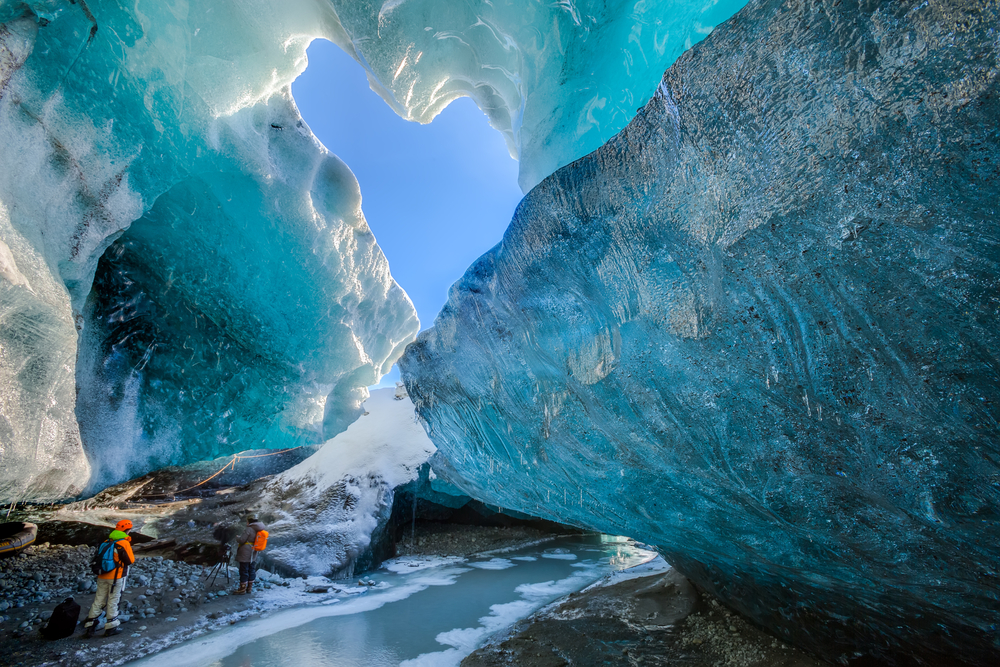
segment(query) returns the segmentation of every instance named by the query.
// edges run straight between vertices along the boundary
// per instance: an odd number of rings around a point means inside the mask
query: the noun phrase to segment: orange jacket
[[[127,558],[127,562],[122,560],[119,550],[115,547],[114,560],[120,566],[111,572],[98,575],[98,579],[110,580],[114,580],[122,578],[127,574],[129,566],[135,562],[135,558],[131,545],[131,537],[121,531],[116,530],[111,533],[109,537],[116,540],[115,545],[122,547],[124,553]]]

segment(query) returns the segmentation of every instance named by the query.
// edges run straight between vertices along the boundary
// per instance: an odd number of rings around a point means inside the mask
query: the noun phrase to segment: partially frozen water
[[[179,667],[209,665],[221,667],[266,667],[292,664],[339,667],[433,667],[454,666],[492,634],[525,617],[551,601],[582,588],[610,572],[637,565],[656,556],[625,539],[606,536],[569,537],[483,559],[404,558],[394,560],[370,578],[378,583],[368,593],[326,604],[289,609],[188,642],[133,664],[147,666]]]

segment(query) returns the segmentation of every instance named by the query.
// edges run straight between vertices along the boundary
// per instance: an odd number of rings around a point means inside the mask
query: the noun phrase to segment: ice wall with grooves
[[[630,536],[659,545],[668,560],[747,615],[807,648],[844,662],[864,652],[884,661],[901,652],[920,662],[990,664],[999,653],[1000,455],[998,357],[1000,346],[1000,125],[1000,10],[996,2],[852,2],[772,0],[751,4],[672,65],[653,99],[622,133],[592,154],[547,178],[524,199],[501,243],[477,261],[452,289],[446,308],[400,359],[404,381],[432,439],[474,498],[559,521]]]
[[[360,413],[360,401],[419,328],[413,306],[394,280],[361,212],[360,188],[347,166],[321,146],[300,118],[287,87],[305,65],[305,49],[312,38],[337,33],[337,20],[326,2],[155,3],[71,2],[0,2],[0,197],[4,247],[0,300],[3,385],[0,389],[0,501],[59,498],[169,463],[182,463],[251,447],[277,447],[324,440]]]
[[[551,172],[593,151],[621,130],[653,93],[663,70],[688,48],[745,4],[746,0],[662,0],[654,3],[643,0],[474,0],[467,2],[444,2],[438,0],[330,0],[351,42],[342,45],[366,67],[372,87],[404,118],[427,123],[458,96],[470,96],[505,137],[512,154],[520,159],[520,184],[525,193]]]

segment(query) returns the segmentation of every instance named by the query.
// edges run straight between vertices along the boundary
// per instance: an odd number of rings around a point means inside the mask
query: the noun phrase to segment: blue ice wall
[[[304,66],[306,45],[337,23],[327,6],[311,2],[163,3],[65,2],[0,3],[0,225],[4,271],[0,287],[0,375],[0,499],[55,499],[121,480],[164,464],[207,459],[248,448],[279,448],[323,440],[358,416],[360,402],[419,329],[413,306],[395,280],[362,215],[360,187],[348,167],[322,147],[299,117],[287,87]]]
[[[753,619],[835,662],[868,655],[887,662],[903,654],[923,664],[989,664],[998,654],[1000,531],[1000,411],[1000,309],[1000,88],[1000,11],[994,2],[785,2],[753,2],[668,69],[655,96],[625,130],[597,151],[548,177],[525,197],[501,243],[475,263],[452,289],[447,307],[401,358],[402,376],[435,444],[455,468],[448,473],[473,497],[543,517],[659,544],[669,561]]]

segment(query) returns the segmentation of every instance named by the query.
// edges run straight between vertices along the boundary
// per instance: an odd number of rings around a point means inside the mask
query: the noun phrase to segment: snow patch
[[[488,561],[471,562],[467,564],[471,567],[483,570],[504,570],[516,566],[511,560],[500,558],[493,558]]]
[[[313,455],[276,477],[265,486],[259,511],[274,518],[269,523],[271,545],[267,558],[294,573],[324,575],[334,572],[350,575],[353,564],[370,545],[372,533],[389,517],[395,487],[417,478],[419,468],[436,449],[416,419],[412,403],[407,397],[397,398],[395,388],[375,390],[364,404],[365,413],[346,430],[327,442]]]
[[[403,574],[446,565],[452,565],[464,562],[464,558],[456,556],[447,557],[425,556],[411,556],[396,558],[383,563],[382,568],[394,573]]]

